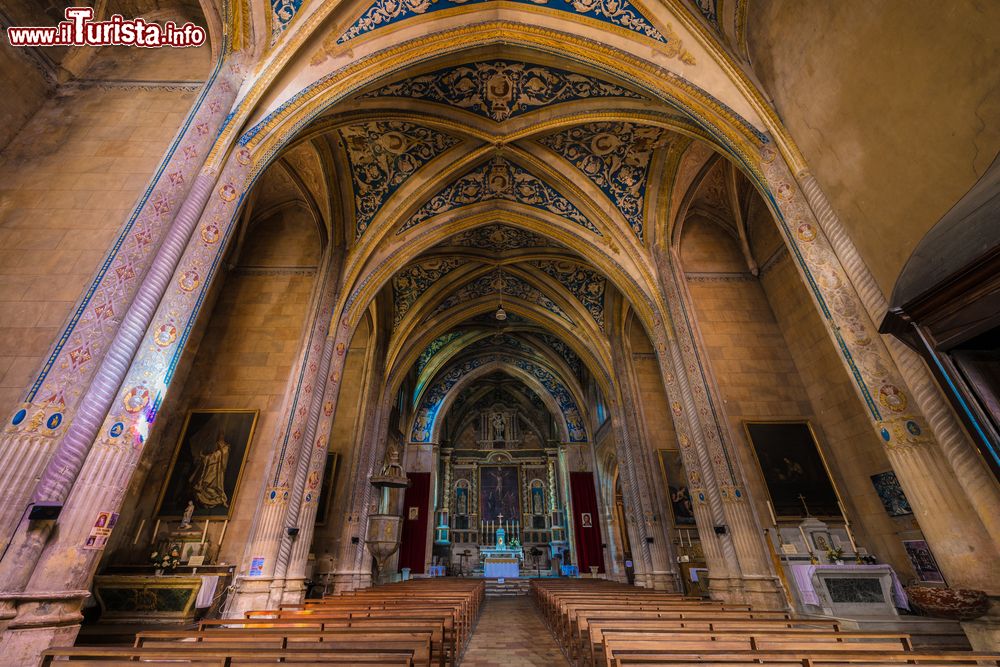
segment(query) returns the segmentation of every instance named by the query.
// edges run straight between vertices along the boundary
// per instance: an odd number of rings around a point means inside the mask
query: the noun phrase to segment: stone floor
[[[569,665],[530,599],[527,595],[508,598],[488,598],[485,602],[476,628],[461,663],[461,667],[491,667],[531,665],[562,666]]]

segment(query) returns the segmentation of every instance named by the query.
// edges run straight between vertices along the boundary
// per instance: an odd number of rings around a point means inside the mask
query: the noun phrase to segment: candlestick
[[[686,529],[688,541],[688,546],[689,548],[693,546],[692,536],[692,532],[690,529]]]
[[[209,520],[206,519],[202,537],[201,542],[203,544],[205,543],[207,536],[208,529],[209,525]]]
[[[778,526],[776,517],[771,501],[767,500],[766,502],[773,525]]]
[[[221,545],[225,536],[228,525],[228,519],[226,519],[218,541],[218,545],[222,546]]]
[[[132,544],[135,545],[137,542],[140,536],[145,523],[145,519],[142,519],[136,533]]]
[[[799,531],[801,535],[805,547],[811,556],[812,550],[807,539],[806,540],[806,535],[803,529],[800,524]]]
[[[153,544],[155,542],[159,527],[161,523],[161,520],[157,519],[154,529],[151,536],[150,544]]]

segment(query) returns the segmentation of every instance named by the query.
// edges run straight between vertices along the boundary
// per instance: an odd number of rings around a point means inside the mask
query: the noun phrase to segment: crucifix
[[[803,506],[805,511],[806,517],[811,517],[808,506],[807,506],[805,497],[803,494],[799,494],[798,497],[801,502]]]

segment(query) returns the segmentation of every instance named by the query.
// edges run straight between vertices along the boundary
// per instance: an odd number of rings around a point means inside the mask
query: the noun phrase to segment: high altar
[[[507,542],[505,529],[501,527],[496,530],[496,541],[493,547],[481,547],[480,552],[483,560],[484,576],[488,578],[518,578],[520,573],[520,565],[523,561],[523,549],[519,546],[513,547]]]

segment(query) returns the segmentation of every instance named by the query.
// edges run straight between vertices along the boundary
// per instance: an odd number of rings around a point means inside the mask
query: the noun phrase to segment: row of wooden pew
[[[732,667],[797,664],[807,667],[870,667],[909,663],[933,667],[975,664],[1000,665],[1000,655],[957,651],[915,650],[907,634],[845,631],[835,619],[797,618],[784,611],[764,610],[628,586],[607,581],[554,579],[532,581],[531,593],[543,617],[571,663],[580,667],[600,666],[615,667],[676,667],[681,664],[702,667]]]
[[[154,630],[139,632],[132,647],[78,647],[50,649],[42,656],[41,667],[47,667],[55,661],[87,661],[87,667],[121,667],[138,663],[145,665],[248,667],[286,663],[329,665],[455,667],[472,631],[484,598],[485,586],[481,580],[440,579],[418,580],[350,592],[276,609],[246,612],[245,618],[203,620],[192,630]]]

